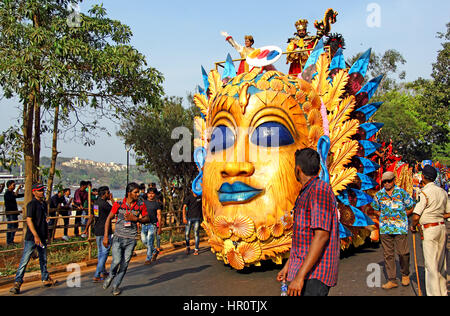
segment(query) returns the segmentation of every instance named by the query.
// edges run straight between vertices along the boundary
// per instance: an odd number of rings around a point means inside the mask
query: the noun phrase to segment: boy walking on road
[[[47,205],[44,200],[44,185],[38,184],[32,187],[33,200],[27,205],[27,221],[28,229],[25,236],[25,242],[23,254],[18,270],[16,274],[14,287],[9,291],[13,294],[20,294],[20,289],[23,282],[23,278],[28,264],[32,254],[35,249],[38,251],[43,285],[47,287],[52,286],[54,283],[50,277],[47,268],[47,253],[46,251],[48,235],[47,212]]]
[[[112,263],[110,269],[110,274],[103,284],[103,288],[107,289],[114,280],[113,287],[113,296],[121,295],[120,285],[125,275],[134,250],[136,246],[136,238],[138,234],[138,223],[145,224],[149,223],[150,221],[145,204],[139,202],[139,193],[140,195],[139,185],[135,183],[129,183],[126,189],[126,198],[121,202],[116,202],[113,206],[111,212],[106,221],[104,231],[103,246],[108,249],[110,243],[109,238],[109,231],[112,219],[116,216],[116,225],[111,247],[112,253]]]

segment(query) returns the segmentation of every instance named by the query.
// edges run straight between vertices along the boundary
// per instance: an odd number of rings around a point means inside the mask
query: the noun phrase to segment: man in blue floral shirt
[[[412,213],[415,202],[407,192],[395,185],[395,174],[392,172],[386,172],[382,178],[382,188],[375,196],[372,206],[380,219],[380,239],[382,244],[386,270],[388,277],[388,282],[381,287],[387,290],[398,287],[396,275],[395,251],[399,255],[402,277],[402,285],[407,287],[410,283],[409,274],[410,258],[410,254],[408,242],[408,218]]]

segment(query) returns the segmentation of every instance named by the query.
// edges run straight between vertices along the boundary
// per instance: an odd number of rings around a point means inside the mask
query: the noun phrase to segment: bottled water
[[[288,287],[285,281],[283,281],[281,287],[281,296],[287,296],[288,288]]]

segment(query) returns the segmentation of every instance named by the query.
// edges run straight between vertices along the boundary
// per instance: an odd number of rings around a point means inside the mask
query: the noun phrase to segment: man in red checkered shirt
[[[331,287],[336,286],[337,282],[340,246],[337,205],[337,201],[330,185],[319,179],[318,174],[320,170],[320,155],[312,149],[304,149],[296,152],[296,167],[295,171],[297,180],[303,185],[294,208],[294,224],[291,253],[289,259],[277,277],[278,282],[289,281],[288,296],[327,296]]]

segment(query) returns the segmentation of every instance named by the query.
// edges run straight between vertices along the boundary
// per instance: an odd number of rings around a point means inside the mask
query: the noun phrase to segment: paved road
[[[128,296],[279,296],[280,286],[275,280],[280,267],[270,263],[242,272],[235,271],[216,260],[215,256],[211,253],[207,244],[203,244],[199,256],[187,256],[181,251],[168,254],[159,258],[156,264],[151,266],[144,266],[141,259],[131,263],[122,285],[123,295]],[[381,268],[381,284],[386,281],[383,269],[382,249],[375,247],[367,247],[342,258],[340,265],[338,286],[330,290],[330,296],[383,296],[387,295],[404,296],[415,296],[417,287],[413,256],[411,262],[411,272],[412,286],[385,291],[378,287],[372,288],[367,285],[367,279],[373,271],[368,272],[367,267],[371,264],[379,264]],[[83,272],[80,288],[69,288],[65,282],[65,276],[58,278],[60,285],[50,289],[44,289],[31,284],[23,287],[23,295],[62,296],[80,295],[85,296],[102,296],[111,295],[110,290],[104,291],[100,284],[94,284],[90,281],[94,271]],[[419,274],[421,278],[422,289],[424,292],[424,273],[422,251],[418,241],[418,252]],[[0,295],[8,295],[7,291],[0,291]]]

